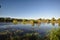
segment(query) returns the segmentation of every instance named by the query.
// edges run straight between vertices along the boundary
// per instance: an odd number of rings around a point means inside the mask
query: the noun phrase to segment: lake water
[[[50,22],[49,24],[45,23],[41,23],[39,27],[36,23],[33,27],[31,24],[19,24],[7,23],[0,23],[0,32],[3,31],[7,30],[11,31],[22,30],[23,30],[23,33],[31,33],[32,31],[37,32],[42,35],[46,35],[48,31],[52,29],[53,28],[57,28],[58,26],[58,24],[56,24],[53,26]]]

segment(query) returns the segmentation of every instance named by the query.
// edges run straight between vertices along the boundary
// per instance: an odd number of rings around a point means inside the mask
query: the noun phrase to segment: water
[[[25,33],[30,33],[34,32],[32,31],[37,32],[42,36],[46,35],[48,31],[52,29],[53,28],[57,28],[58,26],[58,24],[56,24],[53,26],[50,22],[49,24],[45,23],[41,23],[39,27],[36,23],[33,27],[31,24],[19,24],[7,23],[0,23],[0,32],[3,31],[8,30],[13,32],[17,30],[22,30],[23,32],[21,33],[27,34]]]

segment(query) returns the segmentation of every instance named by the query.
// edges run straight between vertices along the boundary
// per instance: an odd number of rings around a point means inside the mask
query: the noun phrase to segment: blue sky
[[[0,13],[0,17],[8,17],[17,18],[21,18],[32,19],[45,18],[50,18],[55,17],[56,18],[60,18],[60,1],[58,0],[0,0],[0,6],[1,4]]]

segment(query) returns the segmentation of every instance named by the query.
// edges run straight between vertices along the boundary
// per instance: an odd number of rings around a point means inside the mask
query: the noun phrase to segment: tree
[[[52,25],[55,25],[56,21],[55,17],[54,19],[53,17],[51,20]]]
[[[30,22],[32,25],[33,27],[34,25],[34,20],[30,20]]]
[[[60,27],[60,18],[58,18],[57,22]]]
[[[13,23],[16,24],[19,22],[15,19],[14,21],[13,19]]]

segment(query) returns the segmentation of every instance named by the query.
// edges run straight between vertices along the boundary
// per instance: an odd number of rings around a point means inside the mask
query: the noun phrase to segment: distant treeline
[[[60,18],[56,19],[55,18],[49,19],[43,19],[41,18],[36,20],[32,19],[28,20],[30,19],[20,19],[7,17],[8,18],[0,17],[0,22],[13,22],[14,20],[18,22],[28,22],[33,21],[31,22],[37,23],[38,21],[38,23],[42,22],[47,23],[59,23],[60,25]]]
[[[13,22],[13,20],[18,20],[16,21],[21,22],[25,20],[26,21],[31,21],[27,19],[22,19],[10,18],[11,17],[6,18],[0,17],[0,22]],[[35,23],[36,21],[32,19]]]
[[[22,19],[18,19],[12,18],[4,18],[0,17],[0,22],[13,22],[13,20],[22,21]]]

